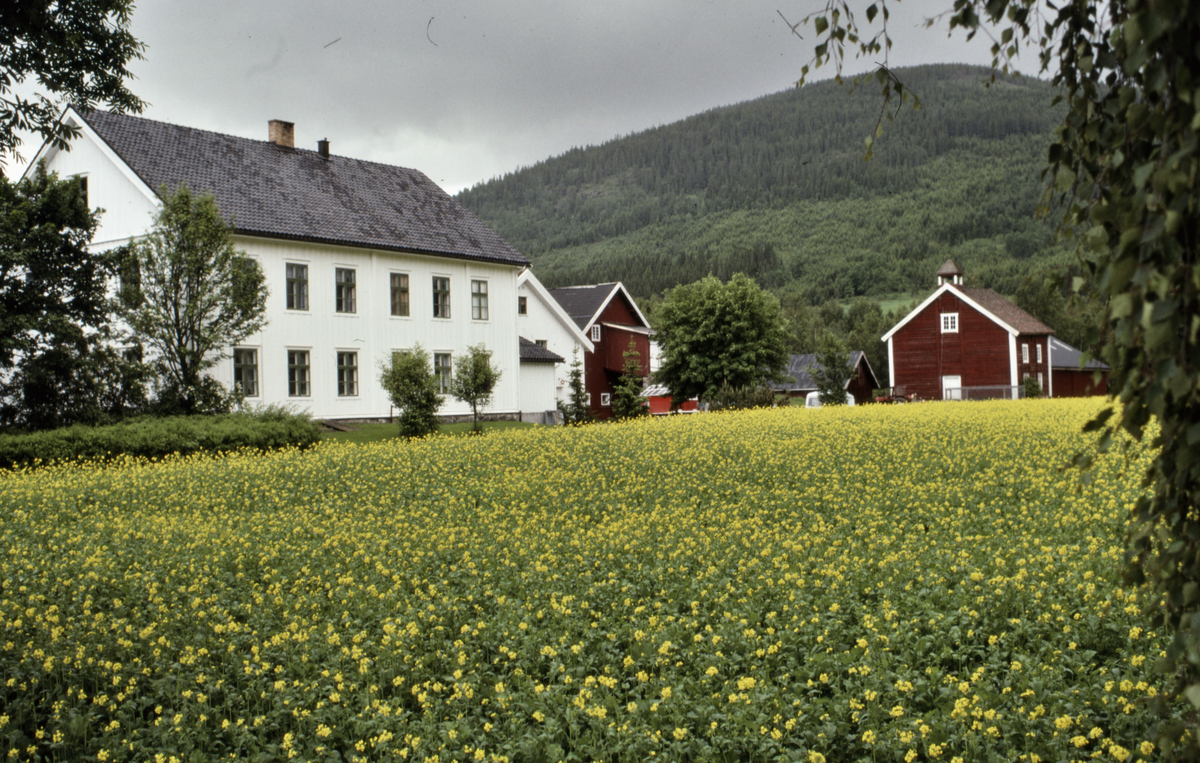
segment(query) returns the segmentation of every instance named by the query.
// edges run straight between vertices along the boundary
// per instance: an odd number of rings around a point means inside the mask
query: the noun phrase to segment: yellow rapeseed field
[[[0,475],[2,754],[16,760],[83,760],[179,763],[204,760],[619,761],[671,760],[948,761],[1152,760],[1162,636],[1148,630],[1138,593],[1118,586],[1126,516],[1138,494],[1143,455],[1103,455],[1087,483],[1063,465],[1091,440],[1079,431],[1101,402],[1035,400],[703,415],[579,429],[549,428],[376,446],[324,445],[311,451],[58,467]]]

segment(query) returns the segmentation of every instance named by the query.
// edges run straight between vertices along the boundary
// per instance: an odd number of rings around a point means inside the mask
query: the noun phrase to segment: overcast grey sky
[[[405,0],[261,2],[248,0],[140,0],[133,14],[133,33],[147,45],[146,60],[135,65],[132,89],[149,103],[144,117],[263,140],[269,118],[295,122],[297,146],[315,148],[317,139],[329,138],[333,153],[420,169],[451,193],[576,147],[592,144],[791,87],[811,55],[813,31],[803,28],[804,42],[791,35],[779,12],[794,22],[824,4],[814,0]],[[990,63],[986,42],[947,38],[946,25],[927,31],[921,20],[950,6],[949,0],[910,0],[894,8],[890,28],[897,45],[890,58],[893,66],[935,62]],[[21,152],[31,157],[38,145],[30,139]],[[874,62],[852,61],[849,66],[859,72]]]

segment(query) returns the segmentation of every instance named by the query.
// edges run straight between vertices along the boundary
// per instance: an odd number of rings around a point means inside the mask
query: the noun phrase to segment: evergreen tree
[[[820,348],[815,358],[815,365],[810,367],[809,371],[816,384],[822,406],[844,405],[846,401],[846,384],[852,374],[849,366],[850,356],[844,344],[831,331],[827,331],[822,338]]]
[[[641,395],[644,377],[640,354],[637,350],[635,342],[631,337],[628,349],[623,353],[624,361],[624,368],[612,396],[612,411],[617,420],[640,417],[649,414],[646,398]]]
[[[569,371],[568,392],[568,401],[560,406],[564,419],[564,423],[576,425],[592,421],[593,417],[584,384],[583,369],[579,356],[579,347],[573,347],[572,360]]]

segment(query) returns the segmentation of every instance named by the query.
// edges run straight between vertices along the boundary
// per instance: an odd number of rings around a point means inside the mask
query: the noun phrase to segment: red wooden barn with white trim
[[[881,338],[887,343],[891,385],[904,388],[906,394],[928,400],[998,397],[1017,397],[1024,377],[1036,377],[1046,393],[1053,396],[1050,338],[1053,330],[990,289],[970,288],[963,285],[963,271],[950,260],[938,270],[938,288],[933,294]]]
[[[612,419],[611,397],[625,364],[624,354],[632,341],[639,355],[642,377],[648,375],[650,352],[650,329],[649,324],[624,286],[620,282],[605,284],[548,289],[551,295],[592,342],[595,351],[586,353],[583,360],[585,388],[589,395],[591,411],[598,420]]]

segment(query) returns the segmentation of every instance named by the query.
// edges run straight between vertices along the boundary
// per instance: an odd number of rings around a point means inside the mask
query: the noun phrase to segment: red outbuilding
[[[905,394],[927,400],[1019,397],[1023,378],[1035,377],[1046,394],[1054,396],[1050,341],[1053,330],[991,289],[970,288],[963,285],[963,271],[950,260],[937,272],[938,288],[933,294],[881,338],[887,343],[891,385],[903,388]]]
[[[594,417],[600,420],[612,419],[611,397],[625,364],[624,354],[629,348],[631,341],[639,354],[641,377],[649,374],[650,344],[649,339],[651,332],[649,324],[624,286],[620,282],[604,284],[551,289],[547,290],[594,344],[594,351],[586,353],[583,361],[585,385]]]

